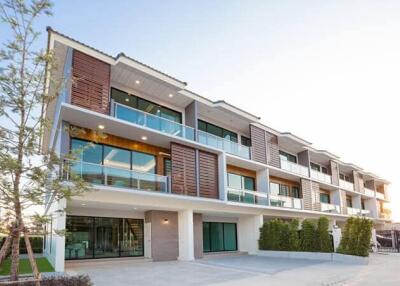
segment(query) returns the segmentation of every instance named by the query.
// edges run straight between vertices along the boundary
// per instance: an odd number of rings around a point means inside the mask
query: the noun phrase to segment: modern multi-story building
[[[155,261],[179,259],[190,260],[202,257],[206,252],[239,251],[255,253],[258,248],[259,229],[264,220],[275,218],[317,218],[322,215],[327,216],[333,225],[340,227],[349,216],[368,216],[377,224],[382,224],[389,219],[385,214],[384,204],[388,201],[387,181],[352,164],[346,163],[330,152],[313,148],[311,143],[292,134],[280,132],[262,124],[260,118],[224,101],[212,101],[187,89],[186,83],[122,54],[114,57],[48,28],[48,48],[54,51],[58,70],[49,75],[54,81],[48,80],[47,88],[53,93],[58,88],[60,79],[67,79],[59,96],[46,111],[46,116],[54,122],[43,138],[43,151],[54,150],[62,155],[85,146],[77,161],[63,161],[70,168],[61,175],[67,181],[72,174],[81,176],[90,183],[92,191],[68,201],[58,201],[48,198],[47,211],[53,214],[53,220],[47,227],[49,234],[46,239],[45,252],[57,270],[64,270],[64,260],[119,257],[147,257]],[[56,235],[54,231],[65,228],[68,235]],[[66,207],[65,215],[52,211]],[[67,128],[76,132],[66,132]]]

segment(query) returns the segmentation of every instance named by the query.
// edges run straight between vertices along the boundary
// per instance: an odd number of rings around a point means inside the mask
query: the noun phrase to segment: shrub
[[[89,276],[85,275],[79,275],[77,276],[57,276],[45,277],[40,281],[40,285],[43,286],[92,286],[93,284],[90,279]],[[19,282],[14,282],[16,283],[8,282],[7,281],[7,285],[14,286],[22,285],[27,286],[36,286],[35,282],[25,282],[21,283],[21,281]]]
[[[320,217],[317,223],[316,236],[315,235],[316,243],[316,250],[320,252],[331,252],[333,251],[333,247],[330,234],[329,233],[329,222],[328,218],[324,217]]]
[[[346,222],[342,236],[341,242],[337,250],[338,253],[361,256],[368,256],[369,254],[371,235],[371,231],[374,223],[370,220],[365,218],[361,218],[351,217]]]
[[[260,230],[259,249],[262,250],[271,250],[292,251],[297,250],[299,245],[299,240],[297,231],[298,225],[298,220],[293,220],[289,222],[285,222],[279,219],[275,219],[270,221],[265,222]]]
[[[300,232],[300,250],[303,251],[312,252],[317,251],[316,242],[316,227],[314,222],[310,220],[306,219],[302,221],[302,228]]]
[[[43,237],[35,236],[29,238],[31,243],[32,249],[34,253],[42,253],[43,251]],[[24,237],[21,237],[20,240],[20,253],[22,254],[26,254],[27,252],[26,248],[25,241]],[[6,238],[7,237],[0,237],[0,249],[3,244]]]

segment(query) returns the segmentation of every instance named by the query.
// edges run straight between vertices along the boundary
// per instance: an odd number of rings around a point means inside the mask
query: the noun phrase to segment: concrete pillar
[[[361,203],[361,195],[355,195],[357,196],[353,196],[352,199],[352,204],[353,208],[361,209],[362,208]]]
[[[373,228],[371,231],[371,239],[373,247],[372,248],[372,249],[375,254],[378,250],[378,247],[376,235],[376,230]]]
[[[258,241],[260,234],[260,229],[263,224],[263,215],[253,215],[240,217],[239,218],[237,226],[238,247],[239,251],[248,252],[248,254],[256,254],[258,250]]]
[[[365,199],[364,201],[365,209],[370,211],[370,214],[368,216],[372,218],[378,218],[378,211],[376,201],[378,201],[374,198],[370,198],[372,199]]]
[[[178,260],[187,261],[194,260],[194,240],[193,217],[193,210],[189,209],[191,210],[186,210],[178,212],[178,226],[179,248],[179,253]]]
[[[219,199],[222,200],[226,201],[227,199],[227,173],[226,162],[226,158],[224,153],[222,153],[218,155],[218,169],[219,193]]]
[[[256,172],[256,190],[261,193],[268,194],[269,186],[269,170],[267,169],[263,169]],[[268,198],[258,197],[258,204],[267,205],[269,205],[269,200],[268,202],[269,196]]]

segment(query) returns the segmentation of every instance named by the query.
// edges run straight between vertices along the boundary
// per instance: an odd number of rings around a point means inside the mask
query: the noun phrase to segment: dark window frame
[[[135,97],[136,99],[136,106],[134,107],[130,106],[123,103],[117,103],[131,107],[137,109],[146,113],[154,115],[167,120],[182,124],[182,112],[173,109],[149,100],[138,96],[133,94],[131,94],[120,89],[113,87],[111,87],[110,94],[110,98],[113,99],[112,94],[113,90],[114,90],[127,94],[128,96]],[[157,108],[158,111],[157,114],[150,113],[138,108],[139,99],[140,100],[142,100],[151,104],[154,104]],[[162,117],[161,114],[163,108],[165,109],[176,113],[179,114],[179,122],[174,121],[167,118]]]
[[[237,251],[238,249],[238,238],[237,227],[237,223],[229,222],[204,222],[203,220],[203,223],[202,227],[204,227],[204,224],[208,224],[209,226],[209,235],[208,240],[209,238],[209,244],[210,250],[206,251],[204,249],[204,243],[203,246],[203,252],[206,253],[220,252],[233,251]],[[217,250],[213,251],[212,248],[211,229],[211,224],[214,224],[212,223],[217,224],[215,223],[222,224],[222,233],[223,239],[222,237],[223,246],[223,250]],[[233,224],[235,227],[235,250],[226,250],[225,245],[225,229],[224,231],[225,224]]]
[[[198,119],[198,128],[199,130],[213,135],[229,141],[231,142],[238,143],[238,135],[237,133],[219,126],[212,123],[210,123],[201,119]],[[214,133],[209,132],[208,130],[209,126],[221,130],[221,135],[218,135]],[[236,141],[231,140],[224,137],[224,132],[229,133],[232,135],[235,135],[235,137],[234,137]],[[205,130],[200,128],[201,125],[205,125]],[[230,138],[232,138],[231,136]]]

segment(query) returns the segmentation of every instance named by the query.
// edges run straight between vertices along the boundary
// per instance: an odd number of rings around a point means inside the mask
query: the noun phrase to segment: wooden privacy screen
[[[73,54],[72,69],[73,67],[73,80],[71,94],[71,103],[75,105],[105,114],[109,114],[109,101],[110,79],[110,65],[74,49]]]
[[[172,193],[218,199],[219,198],[218,185],[218,159],[217,155],[203,151],[197,151],[198,157],[198,170],[197,172],[196,159],[196,149],[175,143],[171,143],[172,179],[171,177],[172,185]],[[197,193],[197,175],[199,178],[199,193]]]
[[[199,184],[200,196],[202,197],[218,199],[219,198],[218,187],[218,158],[216,154],[214,154],[202,151],[199,151]]]

